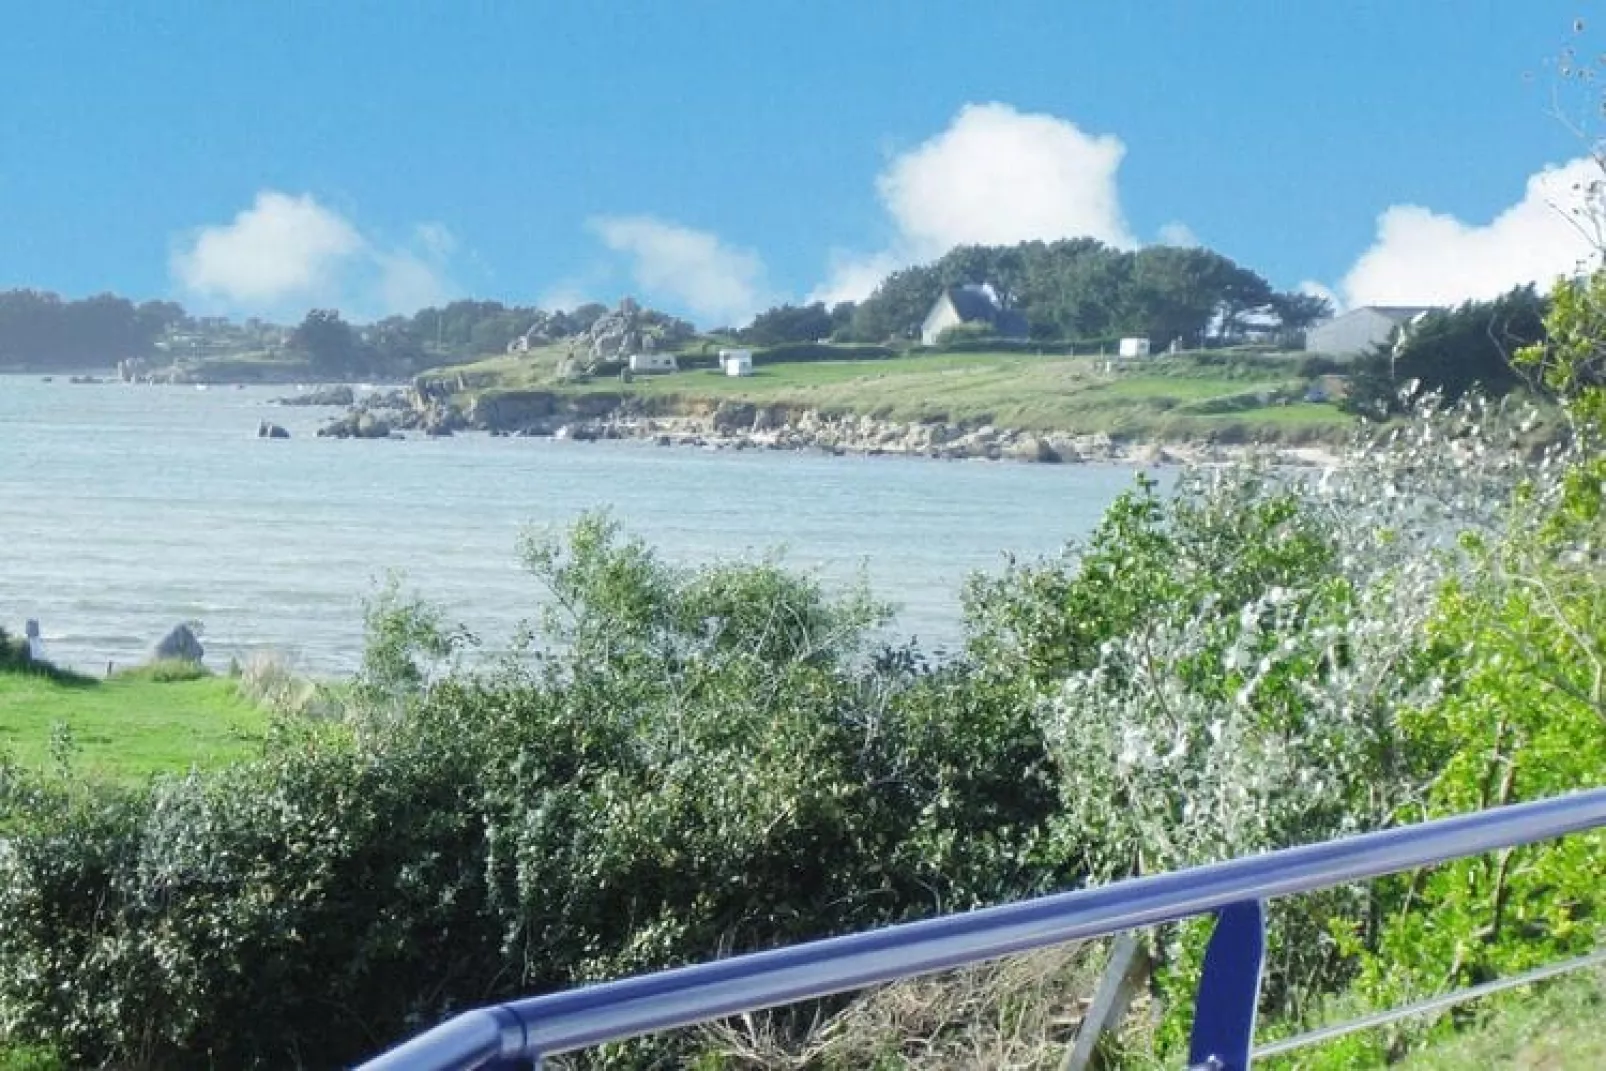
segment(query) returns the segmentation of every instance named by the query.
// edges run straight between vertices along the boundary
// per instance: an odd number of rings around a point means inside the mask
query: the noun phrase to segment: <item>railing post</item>
[[[1094,1066],[1099,1041],[1106,1032],[1117,1030],[1133,997],[1147,979],[1150,968],[1149,957],[1136,937],[1129,931],[1116,937],[1112,944],[1108,963],[1098,990],[1079,1027],[1074,1043],[1059,1071],[1086,1071]]]
[[[1257,900],[1228,905],[1217,913],[1215,926],[1207,948],[1197,991],[1189,1054],[1189,1067],[1216,1071],[1248,1071],[1265,951],[1265,903]]]

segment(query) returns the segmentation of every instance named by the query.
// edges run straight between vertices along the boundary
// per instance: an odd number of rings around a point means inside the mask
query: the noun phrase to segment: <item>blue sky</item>
[[[1548,115],[1552,80],[1544,64],[1572,39],[1573,18],[1606,12],[1588,0],[1414,0],[951,4],[902,2],[398,3],[11,4],[0,46],[0,285],[175,298],[196,309],[291,318],[311,304],[336,304],[360,319],[462,294],[553,305],[633,294],[711,326],[779,300],[854,295],[887,267],[935,255],[952,242],[1093,234],[1127,245],[1194,239],[1257,269],[1282,288],[1319,283],[1349,301],[1450,300],[1563,270],[1569,237],[1529,183],[1544,168],[1584,156],[1584,145]]]

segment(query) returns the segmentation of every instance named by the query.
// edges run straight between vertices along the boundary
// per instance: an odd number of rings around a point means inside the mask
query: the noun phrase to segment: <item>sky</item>
[[[1563,48],[1606,52],[1606,4],[1599,0],[1155,0],[1149,3],[784,0],[640,2],[124,2],[6,5],[0,42],[0,286],[181,300],[191,311],[290,320],[317,305],[363,321],[466,295],[555,308],[630,295],[709,327],[741,323],[775,302],[861,298],[892,268],[937,258],[951,245],[1092,236],[1121,247],[1202,243],[1260,272],[1276,286],[1329,293],[1339,305],[1452,303],[1571,270],[1589,249],[1565,215],[1594,174],[1586,139],[1552,114],[1590,105],[1555,74]]]

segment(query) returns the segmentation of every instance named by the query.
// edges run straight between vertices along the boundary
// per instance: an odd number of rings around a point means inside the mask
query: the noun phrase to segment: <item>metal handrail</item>
[[[1606,789],[1595,790],[1262,854],[1178,871],[577,988],[463,1013],[362,1065],[371,1071],[471,1069],[542,1057],[992,959],[1024,951],[1261,903],[1271,898],[1321,890],[1606,825]],[[1260,951],[1253,951],[1253,961],[1233,966],[1228,948],[1214,987],[1248,988],[1249,1031],[1260,973]],[[1223,1067],[1247,1067],[1248,1053],[1217,1055],[1196,1016],[1195,1045]],[[1211,984],[1213,948],[1207,959],[1201,998]],[[1223,1004],[1218,994],[1211,1007],[1242,1006],[1241,993]]]

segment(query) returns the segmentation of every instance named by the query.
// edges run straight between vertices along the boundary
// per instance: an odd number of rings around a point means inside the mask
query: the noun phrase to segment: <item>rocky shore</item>
[[[318,432],[321,437],[394,438],[411,431],[441,437],[461,430],[582,441],[634,439],[674,446],[721,450],[809,450],[838,455],[891,455],[1047,463],[1116,462],[1147,464],[1224,462],[1252,448],[1237,443],[1129,441],[1103,433],[1038,432],[986,424],[893,421],[862,414],[832,414],[805,407],[732,401],[714,402],[681,401],[648,403],[636,396],[610,392],[576,394],[537,390],[489,393],[460,406],[456,399],[418,386],[406,391],[386,391],[363,399]],[[1332,452],[1318,446],[1281,448],[1279,458],[1289,464],[1327,464]]]

